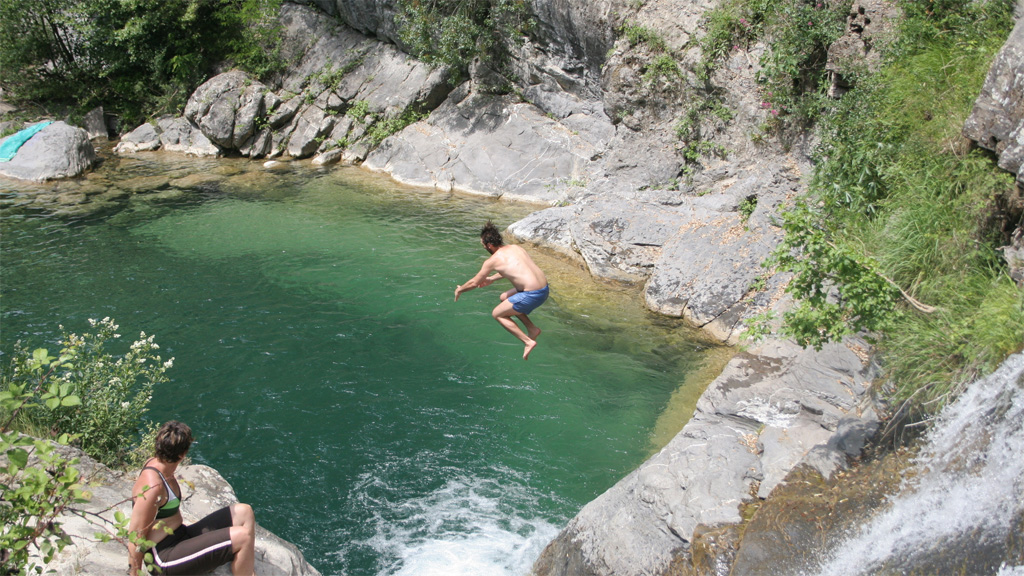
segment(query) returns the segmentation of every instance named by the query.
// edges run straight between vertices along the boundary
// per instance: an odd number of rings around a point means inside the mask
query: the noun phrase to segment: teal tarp
[[[0,146],[0,162],[6,162],[12,160],[21,146],[42,129],[52,123],[51,121],[46,121],[24,129],[16,133],[4,140]]]

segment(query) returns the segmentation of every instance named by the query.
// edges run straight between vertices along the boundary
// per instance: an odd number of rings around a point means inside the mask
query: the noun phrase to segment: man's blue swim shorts
[[[513,304],[513,308],[517,313],[526,314],[530,313],[546,301],[549,295],[549,286],[545,286],[544,288],[537,290],[522,292],[518,292],[510,296],[507,300]]]

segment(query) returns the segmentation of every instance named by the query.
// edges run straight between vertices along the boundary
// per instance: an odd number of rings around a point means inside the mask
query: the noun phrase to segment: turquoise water
[[[155,392],[151,407],[153,420],[181,419],[198,434],[192,459],[220,470],[242,499],[253,504],[260,524],[297,545],[324,575],[525,574],[543,547],[578,509],[642,462],[656,446],[655,425],[689,378],[707,364],[708,348],[680,324],[644,312],[637,291],[596,283],[572,264],[534,252],[552,281],[552,298],[531,317],[544,331],[528,363],[521,359],[522,345],[489,317],[503,283],[471,292],[453,302],[453,288],[475,273],[486,256],[478,241],[479,226],[490,217],[503,228],[532,209],[496,201],[406,189],[350,168],[324,172],[298,168],[272,177],[242,174],[189,188],[132,196],[91,217],[60,218],[22,204],[35,190],[23,188],[3,195],[0,301],[0,349],[7,354],[18,338],[34,346],[52,345],[62,324],[72,331],[86,331],[88,318],[114,317],[127,339],[141,331],[155,335],[164,357],[175,357],[170,383]],[[210,171],[217,165],[198,162],[164,167],[125,163],[109,181],[161,171]]]

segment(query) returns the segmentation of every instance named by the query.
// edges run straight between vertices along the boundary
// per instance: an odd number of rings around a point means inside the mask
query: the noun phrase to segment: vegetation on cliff
[[[986,372],[1024,343],[1024,295],[1011,279],[997,250],[1021,222],[1020,210],[1007,209],[1005,201],[1016,193],[1012,175],[997,167],[992,154],[973,147],[960,133],[994,56],[1004,43],[1013,24],[1013,3],[1008,0],[966,3],[944,0],[926,3],[899,2],[904,16],[878,70],[849,69],[855,87],[836,102],[814,93],[790,93],[816,106],[821,143],[816,152],[816,169],[807,198],[783,220],[787,237],[768,264],[796,273],[790,289],[800,303],[784,317],[784,333],[807,345],[817,345],[863,329],[876,333],[885,364],[892,397],[907,404],[917,419],[933,413],[979,372]],[[805,82],[794,75],[793,87]],[[770,52],[786,50],[773,44]]]
[[[527,32],[532,25],[528,0],[399,0],[399,13],[396,18],[401,38],[413,55],[423,60],[452,66],[457,72],[464,73],[473,59],[479,56],[497,69],[501,69],[507,61],[506,47]]]

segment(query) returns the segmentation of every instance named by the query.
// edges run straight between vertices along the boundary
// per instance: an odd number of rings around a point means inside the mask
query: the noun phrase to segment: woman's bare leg
[[[234,558],[231,564],[232,574],[236,576],[254,576],[254,570],[255,556],[254,552],[255,542],[255,521],[253,509],[247,504],[235,504],[231,506],[232,526],[230,533]]]

